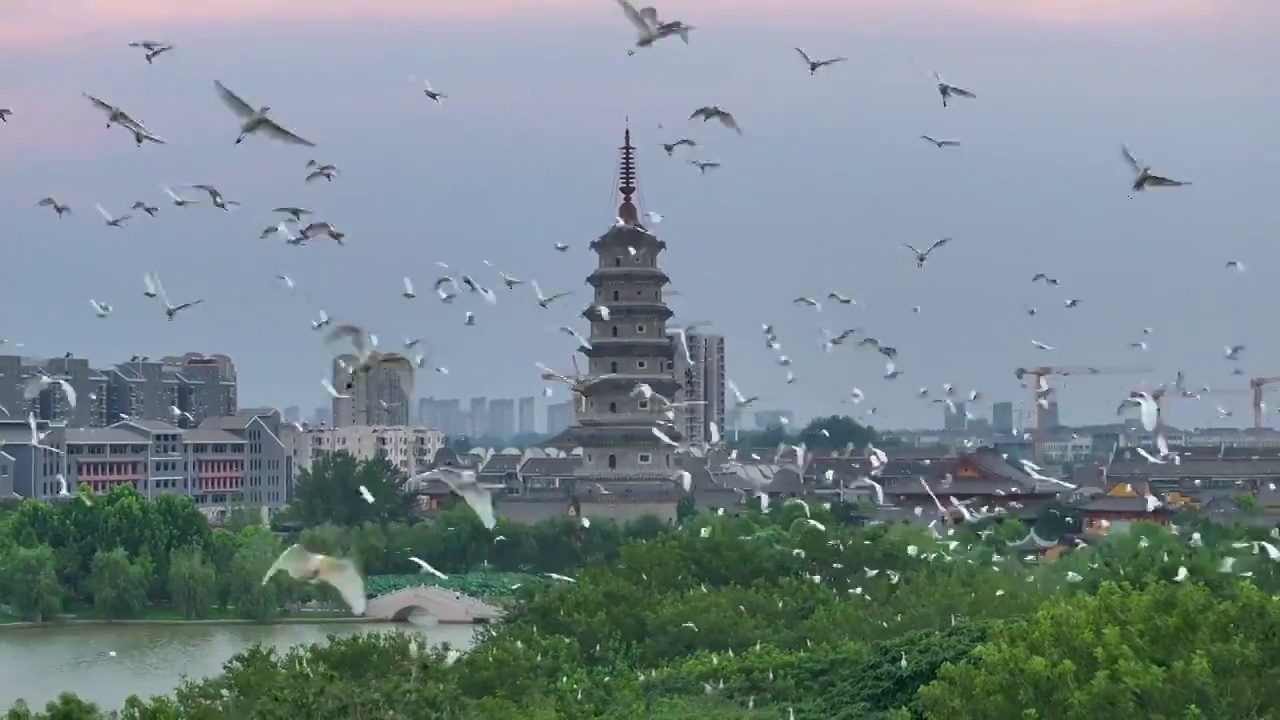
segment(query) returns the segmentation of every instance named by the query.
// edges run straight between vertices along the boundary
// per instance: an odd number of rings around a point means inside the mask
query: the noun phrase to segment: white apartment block
[[[360,461],[382,456],[402,471],[411,475],[428,462],[444,444],[444,434],[436,429],[389,426],[357,426],[319,427],[299,430],[297,426],[290,426],[284,433],[282,439],[292,460],[295,473],[308,469],[315,460],[330,452],[346,451]]]

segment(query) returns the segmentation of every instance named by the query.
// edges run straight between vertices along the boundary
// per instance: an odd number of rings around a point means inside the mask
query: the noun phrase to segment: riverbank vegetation
[[[557,582],[537,592],[520,587],[510,619],[488,629],[473,650],[459,658],[445,649],[418,648],[410,635],[367,635],[279,653],[257,647],[235,656],[216,677],[187,682],[170,697],[132,698],[120,716],[132,720],[300,717],[349,720],[384,718],[668,719],[795,718],[799,720],[906,720],[1137,717],[1171,720],[1280,717],[1280,600],[1280,563],[1271,559],[1267,529],[1202,527],[1189,517],[1177,533],[1147,523],[1044,562],[1009,551],[1005,538],[1017,535],[1016,523],[969,525],[937,538],[926,529],[904,526],[844,527],[826,510],[791,501],[767,515],[694,516],[676,530],[623,542],[614,555],[588,557],[572,582]],[[17,709],[10,718],[96,719],[100,712],[68,694],[41,716]]]
[[[624,524],[600,521],[589,534],[569,517],[531,525],[500,523],[493,531],[485,529],[466,506],[441,513],[428,523],[406,513],[413,500],[402,488],[404,476],[381,460],[357,462],[344,452],[320,460],[299,482],[297,510],[292,519],[301,529],[274,532],[240,513],[232,524],[213,528],[189,500],[164,493],[149,501],[125,485],[91,499],[76,497],[53,503],[27,500],[0,511],[0,611],[17,620],[35,622],[70,618],[112,620],[161,619],[245,619],[266,622],[293,615],[314,616],[314,609],[343,607],[329,588],[277,578],[263,587],[260,579],[275,557],[290,543],[301,542],[313,551],[354,559],[370,579],[369,590],[376,595],[418,583],[433,584],[488,599],[508,597],[515,586],[537,586],[543,573],[565,573],[591,562],[615,562],[624,543],[657,538],[671,527],[652,517]],[[450,576],[444,580],[421,572],[415,556]],[[369,484],[375,503],[360,502],[359,486]]]

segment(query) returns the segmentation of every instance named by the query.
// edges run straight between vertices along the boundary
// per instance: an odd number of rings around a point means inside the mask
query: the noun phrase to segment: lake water
[[[204,677],[217,674],[228,658],[258,642],[284,651],[293,645],[323,642],[329,634],[344,636],[372,631],[417,633],[431,644],[446,642],[463,650],[471,647],[476,626],[397,623],[318,623],[269,625],[236,624],[112,625],[74,625],[0,630],[0,714],[21,698],[39,710],[62,691],[70,691],[109,710],[120,709],[128,695],[150,696],[171,693],[185,676]]]

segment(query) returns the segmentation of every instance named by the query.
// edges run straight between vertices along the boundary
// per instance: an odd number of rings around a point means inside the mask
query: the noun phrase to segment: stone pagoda
[[[678,469],[673,447],[660,442],[652,431],[664,417],[660,403],[632,393],[640,382],[648,385],[657,393],[671,399],[680,387],[674,376],[674,344],[665,329],[673,313],[664,302],[663,291],[670,279],[658,266],[658,256],[667,246],[643,225],[634,197],[637,192],[635,154],[628,128],[621,150],[618,223],[589,245],[598,257],[597,266],[587,279],[594,292],[592,303],[582,314],[590,323],[589,348],[580,349],[587,357],[590,382],[584,387],[572,436],[582,449],[581,465],[577,472],[577,493],[584,501],[599,502],[635,502],[674,502],[683,492],[671,481]],[[677,441],[681,437],[677,429],[663,425],[663,432]],[[614,487],[602,494],[595,484]]]

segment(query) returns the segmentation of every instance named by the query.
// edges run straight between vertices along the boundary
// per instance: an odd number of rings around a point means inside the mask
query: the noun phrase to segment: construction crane
[[[1051,376],[1115,375],[1151,373],[1151,368],[1137,367],[1125,368],[1069,367],[1042,366],[1033,368],[1017,368],[1014,374],[1020,381],[1029,376],[1034,378],[1035,382],[1031,383],[1035,425],[1035,439],[1038,446],[1043,439],[1043,423],[1045,406],[1039,402],[1049,390],[1047,378]]]
[[[1150,393],[1157,406],[1157,421],[1156,434],[1162,433],[1167,426],[1165,419],[1165,400],[1170,399],[1186,398],[1193,399],[1201,399],[1206,396],[1226,396],[1249,395],[1252,391],[1248,389],[1215,389],[1206,387],[1194,392],[1186,389],[1180,382],[1172,389],[1162,386]]]
[[[1250,380],[1250,387],[1252,391],[1252,406],[1254,417],[1254,429],[1260,429],[1263,427],[1263,414],[1264,404],[1263,400],[1264,390],[1269,384],[1280,383],[1280,376],[1272,376],[1270,377],[1255,377]]]

